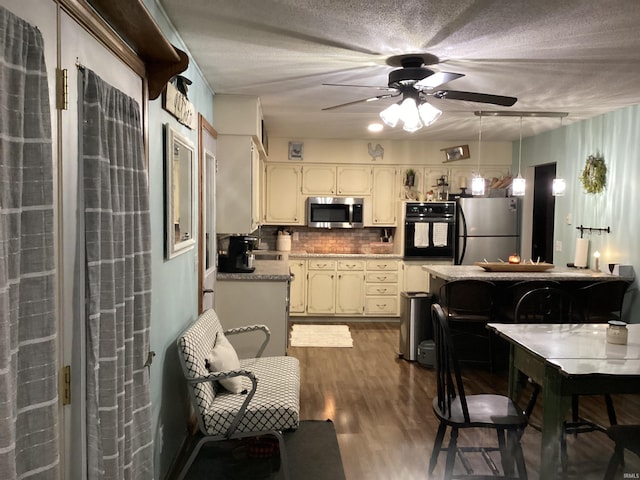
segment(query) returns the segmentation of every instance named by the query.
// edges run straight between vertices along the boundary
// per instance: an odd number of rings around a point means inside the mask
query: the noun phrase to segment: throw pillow
[[[208,365],[209,371],[214,372],[236,370],[240,368],[240,363],[236,351],[224,334],[218,333],[216,336],[216,341],[213,348],[208,357]],[[233,393],[242,393],[242,377],[236,377],[218,380],[224,388]]]

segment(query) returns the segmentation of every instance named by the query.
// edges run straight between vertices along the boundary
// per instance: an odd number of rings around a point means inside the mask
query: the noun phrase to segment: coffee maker
[[[257,241],[256,237],[244,235],[234,235],[229,237],[229,244],[226,254],[220,254],[218,260],[218,268],[220,272],[229,273],[250,273],[254,271],[253,260],[254,257],[252,253]]]

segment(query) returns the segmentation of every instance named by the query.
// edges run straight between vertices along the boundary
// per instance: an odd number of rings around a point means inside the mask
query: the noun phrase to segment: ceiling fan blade
[[[396,89],[391,87],[374,86],[370,85],[362,85],[346,84],[326,83],[321,84],[324,86],[351,87],[364,88],[370,88],[387,91],[396,91]]]
[[[393,97],[397,96],[400,94],[399,92],[395,94],[386,94],[367,98],[349,102],[321,109],[324,111],[336,109],[351,105],[357,104],[359,103],[370,102]]]
[[[421,90],[432,90],[441,85],[449,82],[458,78],[465,76],[464,74],[455,73],[449,72],[435,72],[435,73],[417,82],[414,87]]]
[[[448,99],[469,101],[481,103],[487,103],[502,106],[511,106],[515,104],[518,98],[514,97],[495,95],[471,92],[448,90],[440,90],[429,94],[441,99]]]

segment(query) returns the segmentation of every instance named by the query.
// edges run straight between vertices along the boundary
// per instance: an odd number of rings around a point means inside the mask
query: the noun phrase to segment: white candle
[[[465,177],[460,177],[460,188],[467,188],[467,178]]]
[[[595,251],[594,253],[595,263],[595,271],[599,271],[599,265],[600,253],[599,251]]]

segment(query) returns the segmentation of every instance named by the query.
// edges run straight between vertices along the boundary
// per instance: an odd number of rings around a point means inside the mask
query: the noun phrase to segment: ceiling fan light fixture
[[[427,102],[423,102],[418,108],[421,120],[425,127],[429,126],[435,122],[439,118],[442,113],[441,111]]]
[[[379,115],[382,121],[391,128],[395,127],[400,119],[401,113],[401,106],[397,103],[392,104],[392,105],[381,111]]]
[[[414,98],[409,97],[404,99],[400,105],[401,109],[401,118],[403,122],[403,130],[410,132],[414,132],[422,128],[422,124],[416,102]]]

